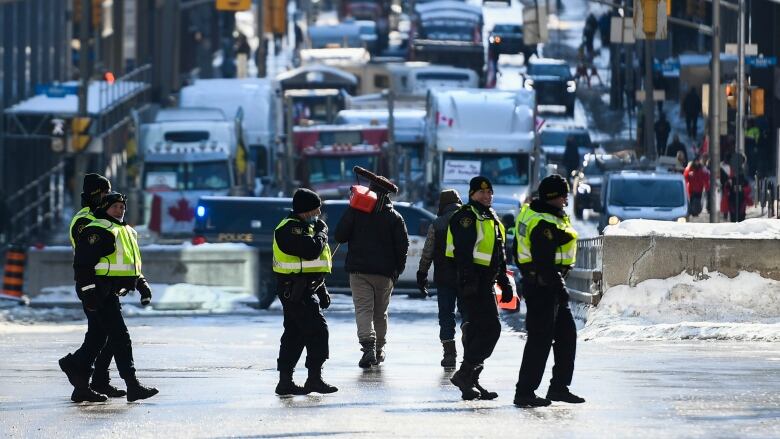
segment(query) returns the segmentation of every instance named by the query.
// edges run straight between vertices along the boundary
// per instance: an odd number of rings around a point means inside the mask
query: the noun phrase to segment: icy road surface
[[[275,368],[282,325],[280,310],[258,311],[249,309],[226,315],[198,316],[128,316],[140,380],[161,390],[159,395],[144,402],[129,404],[121,398],[101,404],[74,404],[69,401],[70,387],[56,360],[79,345],[86,330],[77,310],[34,310],[15,322],[0,322],[0,435],[7,437],[215,437],[246,436],[267,438],[296,437],[669,437],[780,437],[780,344],[767,342],[735,341],[666,340],[636,341],[597,337],[579,344],[573,390],[589,400],[580,406],[555,403],[549,408],[519,409],[511,404],[525,336],[506,325],[494,354],[488,361],[480,382],[500,395],[496,401],[463,402],[441,367],[435,300],[392,299],[386,364],[366,372],[356,367],[360,355],[349,297],[337,296],[329,313],[331,357],[325,367],[325,379],[341,389],[336,394],[280,398],[272,393],[278,377]],[[306,371],[299,367],[295,377],[302,382]],[[122,385],[112,365],[113,383]],[[550,368],[539,392],[545,393]],[[505,319],[516,328],[518,319]]]

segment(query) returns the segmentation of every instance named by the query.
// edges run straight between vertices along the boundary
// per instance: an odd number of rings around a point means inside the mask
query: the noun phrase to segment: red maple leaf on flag
[[[188,222],[193,220],[195,213],[194,208],[190,207],[188,200],[184,198],[182,198],[177,201],[176,205],[169,207],[168,212],[171,217],[173,217],[176,222]]]

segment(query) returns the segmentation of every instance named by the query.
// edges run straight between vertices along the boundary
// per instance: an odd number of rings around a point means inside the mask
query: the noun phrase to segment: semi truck
[[[453,187],[465,198],[468,194],[469,180],[479,174],[491,180],[494,192],[494,208],[500,214],[511,213],[516,215],[522,202],[530,195],[530,190],[536,182],[533,161],[536,146],[535,111],[535,93],[529,90],[509,91],[478,89],[432,90],[428,97],[426,148],[426,181],[433,190],[428,199],[435,199],[440,190]]]

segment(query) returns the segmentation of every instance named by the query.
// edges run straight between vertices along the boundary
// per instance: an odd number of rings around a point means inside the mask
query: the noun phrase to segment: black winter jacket
[[[434,274],[433,279],[437,286],[441,285],[453,289],[457,288],[457,272],[455,266],[454,260],[445,256],[447,233],[449,222],[452,216],[460,207],[461,203],[451,203],[444,207],[441,213],[429,227],[427,234],[426,240],[421,257],[418,271],[427,274],[432,261],[434,268]]]
[[[389,199],[379,212],[371,213],[366,213],[350,208],[346,210],[336,227],[335,238],[338,243],[349,243],[345,269],[349,273],[375,274],[390,277],[395,281],[405,268],[409,243],[406,225],[401,215],[393,207]]]

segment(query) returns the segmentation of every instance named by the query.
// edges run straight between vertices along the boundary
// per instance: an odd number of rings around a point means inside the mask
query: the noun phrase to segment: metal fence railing
[[[756,196],[755,201],[760,207],[762,217],[776,218],[780,218],[780,188],[777,186],[775,177],[766,177],[762,178],[757,178],[755,181]]]
[[[27,184],[5,200],[5,207],[7,214],[7,227],[0,239],[0,254],[9,246],[28,244],[32,239],[42,232],[46,232],[59,224],[62,218],[64,199],[64,180],[65,162],[61,162],[45,173]]]
[[[575,268],[570,271],[566,279],[566,285],[573,300],[590,304],[597,304],[601,296],[603,237],[596,237],[577,240],[577,256]]]

